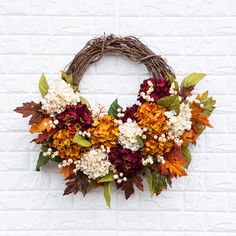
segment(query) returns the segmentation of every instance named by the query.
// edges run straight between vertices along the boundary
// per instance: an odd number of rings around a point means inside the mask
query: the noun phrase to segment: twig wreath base
[[[187,175],[186,171],[191,161],[191,153],[188,146],[194,144],[206,127],[212,127],[208,119],[214,109],[215,101],[205,92],[201,94],[193,95],[194,86],[206,76],[202,73],[193,73],[184,78],[179,86],[173,71],[162,57],[157,55],[135,37],[119,37],[114,35],[104,36],[90,40],[61,73],[62,80],[49,85],[43,72],[39,82],[39,88],[42,98],[39,102],[27,102],[14,110],[24,117],[29,117],[30,133],[38,135],[31,141],[42,146],[37,163],[36,170],[38,171],[50,161],[57,162],[59,170],[65,177],[66,182],[65,195],[80,192],[85,196],[87,192],[99,187],[103,187],[106,203],[110,208],[110,201],[111,183],[114,182],[117,188],[124,192],[126,200],[133,194],[135,185],[139,190],[144,191],[143,178],[146,177],[151,195],[158,195],[171,184],[171,179]],[[96,110],[92,108],[87,100],[79,94],[79,83],[88,66],[100,60],[105,53],[112,53],[124,55],[132,60],[145,65],[151,77],[142,82],[137,98],[137,103],[125,109],[119,105],[117,98],[107,110],[100,104]]]

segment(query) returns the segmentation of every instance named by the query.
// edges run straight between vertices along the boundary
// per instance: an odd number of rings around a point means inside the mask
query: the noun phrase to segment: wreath
[[[29,117],[30,132],[38,135],[31,141],[42,146],[37,163],[36,170],[38,171],[50,161],[57,162],[60,172],[65,176],[66,186],[64,195],[80,192],[85,196],[87,192],[98,187],[103,187],[106,203],[110,208],[110,201],[111,183],[114,182],[117,189],[123,191],[127,200],[134,192],[134,186],[143,191],[143,178],[146,177],[151,195],[159,194],[170,185],[173,177],[187,176],[186,170],[191,162],[191,153],[188,146],[194,144],[206,127],[212,127],[208,119],[214,109],[215,101],[209,96],[207,91],[201,94],[193,95],[192,92],[196,84],[206,76],[202,73],[193,73],[184,78],[180,86],[173,71],[162,57],[157,55],[135,37],[119,37],[114,35],[104,36],[90,40],[61,73],[61,80],[49,86],[44,73],[40,76],[39,87],[42,98],[40,102],[25,102],[22,107],[17,107],[15,111],[23,114],[23,117]],[[151,77],[142,82],[137,98],[137,103],[124,109],[119,104],[117,99],[113,102],[106,113],[105,106],[99,105],[95,111],[86,99],[79,94],[79,82],[89,65],[100,60],[105,53],[112,53],[124,55],[132,60],[145,65]]]

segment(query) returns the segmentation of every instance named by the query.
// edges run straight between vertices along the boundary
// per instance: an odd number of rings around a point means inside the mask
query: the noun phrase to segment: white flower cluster
[[[75,93],[70,85],[63,80],[60,81],[55,83],[49,89],[47,95],[46,94],[42,100],[42,109],[46,110],[49,114],[53,115],[55,113],[60,113],[64,111],[67,105],[76,105],[79,99],[78,93]]]
[[[176,95],[177,93],[177,91],[175,89],[175,83],[173,82],[172,81],[171,86],[169,90],[170,95]]]
[[[83,131],[79,131],[78,134],[84,137],[86,137],[90,138],[91,136],[91,134],[89,132],[85,131],[81,132]]]
[[[143,130],[139,127],[135,121],[133,121],[129,118],[128,117],[127,122],[123,123],[121,122],[119,125],[119,131],[118,142],[123,146],[121,147],[129,149],[133,151],[137,151],[140,147],[140,144],[138,143],[137,136],[140,136],[140,138],[143,134]]]
[[[168,124],[170,128],[168,132],[168,139],[174,140],[177,145],[181,145],[183,141],[179,139],[183,134],[185,130],[190,130],[191,128],[192,123],[191,120],[192,115],[190,105],[189,103],[181,103],[180,107],[180,111],[178,115],[177,115],[175,111],[172,110],[172,111],[165,112],[165,115],[168,119]]]
[[[147,82],[149,87],[146,93],[145,92],[141,92],[140,95],[144,100],[153,102],[154,100],[155,99],[150,96],[151,94],[154,90],[154,86],[151,80],[148,80]]]
[[[151,155],[149,155],[145,158],[142,158],[142,162],[143,166],[147,166],[145,165],[150,164],[152,165],[154,163],[153,158]]]
[[[107,153],[105,149],[91,149],[90,151],[82,155],[82,157],[78,160],[73,163],[77,166],[76,167],[73,171],[76,173],[79,169],[81,171],[88,176],[89,179],[95,179],[99,177],[102,177],[108,174],[111,166],[111,164],[108,159]]]

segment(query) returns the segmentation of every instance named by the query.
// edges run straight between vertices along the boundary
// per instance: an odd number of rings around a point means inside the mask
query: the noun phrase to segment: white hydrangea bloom
[[[63,80],[60,81],[55,83],[49,88],[48,93],[42,100],[42,108],[48,112],[49,114],[60,113],[64,111],[67,105],[76,105],[76,104],[79,100],[79,94],[74,92],[71,86]]]
[[[123,148],[125,148],[129,149],[133,151],[137,151],[140,147],[140,145],[135,137],[140,136],[140,138],[143,134],[143,130],[139,127],[135,121],[133,121],[129,118],[127,121],[127,122],[119,124],[119,133],[118,140],[119,144],[121,144]]]
[[[91,149],[90,151],[82,155],[82,156],[78,161],[77,159],[76,170],[80,170],[85,174],[91,179],[95,179],[99,177],[102,177],[108,174],[111,167],[111,163],[109,162],[108,157],[106,151],[102,151],[101,149]]]
[[[181,103],[180,107],[180,111],[178,115],[177,115],[175,111],[172,110],[172,111],[165,112],[165,115],[168,119],[168,124],[170,128],[169,129],[168,133],[168,137],[173,140],[179,145],[181,145],[182,141],[183,140],[179,140],[179,137],[182,136],[185,130],[190,130],[192,125],[192,124],[191,120],[192,116],[190,105],[189,103]]]

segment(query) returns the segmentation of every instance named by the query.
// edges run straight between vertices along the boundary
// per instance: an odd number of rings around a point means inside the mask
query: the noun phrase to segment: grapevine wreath
[[[146,177],[151,195],[158,194],[169,186],[173,177],[187,176],[186,171],[191,161],[190,144],[194,144],[206,126],[212,127],[208,119],[214,109],[215,100],[208,96],[208,92],[192,96],[192,91],[197,83],[204,78],[205,74],[201,73],[193,73],[184,78],[179,86],[174,73],[163,58],[157,55],[135,37],[119,37],[112,35],[92,39],[86,45],[74,58],[70,64],[61,73],[61,80],[49,86],[44,74],[40,77],[39,88],[42,98],[40,102],[27,102],[14,110],[18,113],[22,113],[24,118],[30,116],[29,123],[30,127],[29,131],[38,136],[31,141],[42,146],[37,163],[36,170],[38,171],[50,161],[57,162],[60,172],[65,176],[66,186],[64,195],[80,192],[85,196],[87,192],[98,187],[104,187],[104,195],[107,205],[110,206],[111,182],[114,182],[117,188],[124,192],[127,200],[134,192],[134,186],[143,191],[143,178]],[[100,60],[105,53],[112,53],[124,55],[132,60],[145,65],[151,77],[142,82],[137,98],[137,103],[124,109],[118,103],[117,99],[112,103],[106,114],[104,106],[99,105],[97,111],[93,110],[88,101],[79,94],[79,82],[89,65]]]

